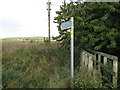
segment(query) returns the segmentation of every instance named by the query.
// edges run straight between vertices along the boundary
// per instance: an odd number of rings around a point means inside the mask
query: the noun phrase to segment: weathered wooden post
[[[89,56],[89,58],[88,69],[93,69],[93,63],[92,56]]]
[[[96,70],[96,62],[97,58],[96,60],[96,54],[94,52],[94,59],[93,57],[94,61],[93,59],[94,66],[93,66]]]
[[[85,67],[86,56],[86,53],[84,51],[83,56],[83,63]]]
[[[107,62],[107,58],[105,56],[103,60],[105,60],[103,62],[105,66]]]
[[[80,67],[83,67],[84,65],[84,53],[85,52],[81,51],[80,58]]]
[[[118,76],[117,78],[118,72],[118,61],[117,60],[113,60],[113,73],[114,71],[115,75],[113,75],[113,87],[116,88],[117,88],[117,80]]]
[[[101,59],[101,55],[98,55],[98,70],[100,73],[101,69],[101,65],[100,67]]]
[[[103,70],[103,74],[102,72],[103,76],[104,76],[106,72],[105,69],[106,71],[105,67],[106,69],[107,58],[105,57],[103,57],[103,66],[104,64]],[[107,81],[104,79],[103,77],[103,81]]]
[[[84,56],[85,60],[85,66],[89,65],[88,64],[88,56],[86,52],[85,54],[85,58]]]
[[[113,87],[116,88],[117,88],[117,84],[118,74],[118,57],[104,53],[90,50],[93,54],[94,52],[94,56],[96,53],[98,56],[98,65],[97,63],[98,67],[98,71],[100,72],[100,75],[101,73],[104,77],[105,73],[105,68],[108,69],[105,67],[110,63],[107,64],[107,59],[109,59],[113,61],[113,65],[111,66],[113,66],[113,70],[111,70],[114,72],[114,76],[112,73],[112,79]],[[103,56],[103,65],[101,62],[101,56]],[[102,74],[101,72],[101,67],[104,69],[102,70],[103,72]],[[102,80],[105,80],[103,77]],[[111,72],[112,71],[109,72],[110,74]],[[109,70],[107,70],[107,71],[108,71]],[[105,66],[105,65],[106,65],[106,66]]]

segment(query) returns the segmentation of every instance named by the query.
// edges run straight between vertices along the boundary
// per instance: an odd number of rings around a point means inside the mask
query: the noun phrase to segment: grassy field
[[[69,74],[67,61],[69,60],[68,58],[69,53],[61,48],[58,47],[58,43],[52,43],[50,44],[42,42],[23,42],[11,41],[13,42],[7,41],[3,41],[2,48],[3,49],[2,52],[3,57],[2,58],[2,69],[3,67],[2,79],[3,85],[4,87],[15,88],[19,87],[20,88],[26,87],[33,88],[39,88],[56,87],[65,87],[67,86],[63,83],[67,83],[63,81],[62,82],[62,78],[66,78],[67,79]],[[59,52],[62,51],[63,51],[63,53]],[[66,68],[63,68],[61,67],[65,67]],[[64,75],[62,74],[63,72],[64,74]],[[57,84],[59,83],[59,86]],[[60,82],[58,82],[59,80]],[[61,86],[60,84],[61,83]]]
[[[4,38],[1,40],[8,41],[32,41],[30,42],[35,41],[39,42],[43,41],[47,42],[48,41],[48,37],[13,37],[9,38]],[[50,41],[55,41],[57,40],[53,40],[53,37],[49,38],[52,40]]]
[[[71,87],[70,78],[70,55],[69,57],[70,51],[65,48],[61,47],[60,46],[58,42],[52,42],[51,44],[43,42],[30,42],[28,41],[24,42],[4,40],[2,42],[2,84],[4,88],[67,88]],[[75,75],[73,87],[80,88],[98,88],[102,87],[100,77],[99,79],[98,75],[91,75],[85,69],[80,70],[79,68],[75,70]]]

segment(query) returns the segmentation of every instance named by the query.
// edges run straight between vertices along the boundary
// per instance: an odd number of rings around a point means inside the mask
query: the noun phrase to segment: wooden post
[[[98,55],[98,63],[99,61],[98,65],[98,69],[99,73],[101,68],[99,67],[101,67],[99,63],[101,63],[101,55]]]
[[[88,67],[89,69],[93,69],[93,63],[92,56],[89,56],[89,60]]]
[[[50,42],[50,16],[51,4],[50,0],[48,0],[48,42]]]
[[[83,67],[84,65],[84,53],[85,52],[81,51],[81,53],[80,57],[81,55],[80,59],[81,57],[80,62],[80,67]]]
[[[85,67],[86,55],[84,51],[83,56],[84,54],[83,59],[83,63]]]
[[[93,58],[94,60],[93,61],[95,69],[96,69],[96,54],[94,54],[95,58]]]
[[[118,70],[118,61],[117,60],[113,60],[113,73],[114,71],[115,75],[113,75],[113,87],[116,88],[117,88],[117,80],[118,76],[117,78]]]
[[[104,65],[107,63],[107,58],[105,56],[103,60],[105,61],[103,61]]]
[[[86,52],[85,57],[85,66],[89,65],[88,64],[88,57]]]
[[[107,58],[105,56],[103,59],[103,69],[102,73],[103,71],[102,75],[104,76],[106,72],[105,70],[106,66],[105,68],[107,62]],[[105,81],[105,79],[102,80]]]

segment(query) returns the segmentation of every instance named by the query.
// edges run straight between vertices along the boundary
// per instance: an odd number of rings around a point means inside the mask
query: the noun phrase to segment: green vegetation
[[[61,31],[61,30],[60,26],[63,21],[67,21],[70,17],[74,17],[75,41],[75,45],[80,47],[84,49],[89,49],[98,50],[103,52],[115,54],[116,53],[119,51],[120,51],[120,24],[120,4],[116,2],[108,3],[92,2],[90,3],[86,2],[84,3],[75,5],[72,3],[66,4],[61,6],[59,11],[58,11],[55,13],[59,16],[55,17],[54,22],[59,24],[58,27],[59,32],[60,34],[57,38],[57,40],[63,41],[62,42],[63,45],[68,47],[69,46],[70,36],[67,30]]]
[[[75,88],[113,88],[111,82],[107,79],[110,79],[109,75],[105,70],[105,76],[102,76],[95,70],[88,70],[85,68],[79,68],[79,58],[80,53],[79,49],[82,48],[87,50],[88,49],[98,50],[104,52],[111,53],[115,55],[119,56],[120,48],[120,24],[119,26],[120,20],[120,7],[119,3],[87,3],[74,5],[73,3],[68,3],[70,4],[64,5],[60,7],[60,11],[55,12],[59,16],[55,17],[55,18],[54,22],[58,23],[58,29],[60,33],[60,35],[56,38],[57,40],[62,42],[62,48],[59,43],[60,42],[53,42],[49,43],[47,38],[23,38],[7,39],[3,40],[2,46],[2,79],[3,87],[6,88],[67,88],[71,87],[70,70],[70,50],[69,52],[70,44],[70,36],[67,30],[61,31],[60,26],[63,21],[67,21],[70,17],[74,17],[75,23],[74,21],[75,31],[75,75],[74,82],[72,86]],[[102,82],[101,77],[107,82],[103,86]],[[108,66],[106,68],[111,70],[110,66],[112,65],[110,61]],[[118,84],[120,88],[120,80],[118,77]],[[40,42],[35,42],[35,40],[37,40]],[[120,70],[119,71],[118,75],[119,73],[120,75]],[[40,41],[45,41],[43,42]],[[1,53],[0,56],[1,58]],[[119,67],[120,68],[120,64]]]
[[[66,30],[61,30],[60,26],[62,25],[60,24],[67,21],[71,18],[69,17],[74,17],[74,29],[75,39],[74,37],[75,43],[75,52],[78,52],[78,48],[83,49],[87,51],[89,49],[102,52],[113,55],[117,56],[119,60],[118,61],[120,60],[120,21],[120,3],[118,2],[86,2],[74,5],[72,2],[68,4],[61,5],[60,10],[56,12],[57,16],[54,18],[54,22],[58,24],[59,36],[55,38],[56,40],[61,41],[63,46],[69,48],[70,48],[70,33]],[[111,87],[111,83],[109,83],[110,81],[106,79],[111,78],[107,76],[109,75],[108,74],[105,70],[106,73],[105,78],[106,82],[108,82],[106,86],[109,87]],[[118,87],[120,87],[120,66],[119,64],[118,74],[119,78],[118,79]],[[76,56],[75,62],[75,63],[78,62],[78,58]],[[106,64],[108,65],[107,69],[109,69],[110,65]],[[77,56],[77,53],[74,54]],[[79,87],[83,87],[82,85]],[[78,66],[76,65],[75,65],[76,67]]]
[[[66,87],[67,80],[69,80],[68,60],[69,54],[64,48],[58,48],[58,44],[56,43],[49,44],[47,43],[25,42],[4,42],[3,40],[3,59],[2,57],[3,63],[3,70],[2,77],[3,81],[3,86],[9,88],[36,88],[61,87]],[[58,85],[61,84],[61,86]],[[64,79],[65,78],[67,79]]]
[[[49,66],[53,64],[48,64],[52,61],[48,59],[51,58],[48,53],[49,53],[48,48],[49,50],[49,47],[42,43],[32,43],[26,42],[22,43],[18,42],[3,42],[3,72],[4,70],[2,77],[3,75],[3,85],[7,87],[48,87],[49,80],[49,76],[51,73],[55,73],[52,71],[52,67]],[[9,48],[10,47],[12,48]]]
[[[2,50],[3,48],[2,55],[3,55],[2,60],[2,71],[3,69],[2,75],[2,79],[3,87],[6,88],[67,88],[71,87],[70,72],[69,64],[70,64],[69,52],[66,48],[60,47],[58,42],[52,42],[51,44],[42,42],[27,42],[9,41],[3,41],[3,45]],[[73,86],[77,88],[96,88],[103,87],[101,83],[101,80],[99,74],[94,72],[94,76],[93,73],[89,73],[94,71],[88,71],[85,69],[81,69],[77,67],[76,66],[75,73],[75,77],[74,82],[75,82]]]
[[[31,41],[31,42],[35,41],[39,41],[39,42],[43,41],[47,42],[48,41],[48,37],[13,37],[11,38],[4,38],[1,40],[8,41],[6,40],[10,41],[8,40],[17,41]],[[52,39],[55,37],[51,37],[51,41],[57,41]]]

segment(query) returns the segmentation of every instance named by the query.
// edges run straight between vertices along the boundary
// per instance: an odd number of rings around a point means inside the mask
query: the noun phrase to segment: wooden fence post
[[[88,56],[86,52],[85,57],[85,66],[89,65],[88,64]]]
[[[85,66],[85,52],[83,50],[83,66]]]
[[[106,71],[106,66],[105,66],[107,62],[107,58],[105,57],[103,57],[103,71],[102,75],[104,76],[106,72],[105,69]],[[103,81],[106,81],[104,78]]]
[[[117,81],[118,77],[118,57],[111,55],[101,52],[94,51],[92,50],[88,50],[91,51],[93,53],[94,53],[95,56],[98,56],[98,59],[95,61],[97,61],[97,65],[98,73],[99,71],[101,75],[102,73],[103,77],[105,74],[106,77],[105,72],[106,74],[105,67],[108,72],[109,70],[108,71],[105,65],[107,65],[107,59],[109,59],[113,61],[113,68],[112,66],[113,70],[112,70],[114,73],[114,75],[112,75],[112,79],[113,87],[116,88],[117,88],[117,84],[118,80]],[[101,62],[101,56],[103,56],[103,65]],[[101,69],[101,67],[103,69],[101,73]],[[106,81],[104,78],[102,78],[102,79]],[[96,65],[96,63],[93,64]],[[111,73],[110,71],[109,73]],[[109,64],[109,63],[108,62],[108,64]],[[105,81],[105,83],[106,83],[106,82]]]
[[[84,51],[84,67],[86,63],[86,53]]]
[[[115,75],[113,75],[113,87],[116,88],[117,88],[117,80],[118,76],[117,78],[118,70],[118,61],[117,60],[113,60],[113,73],[114,71]]]
[[[83,67],[84,65],[84,53],[85,52],[81,51],[80,58],[80,67]]]
[[[98,72],[99,70],[99,73],[101,68],[99,67],[101,67],[99,63],[101,63],[101,55],[98,55]]]
[[[93,62],[94,63],[93,66],[96,70],[96,54],[94,53],[95,58],[92,59],[94,59]]]
[[[107,58],[105,56],[103,60],[105,61],[103,61],[104,65],[107,63]]]
[[[93,63],[92,56],[89,56],[89,57],[88,61],[89,60],[88,64],[88,68],[91,69],[93,69]]]

